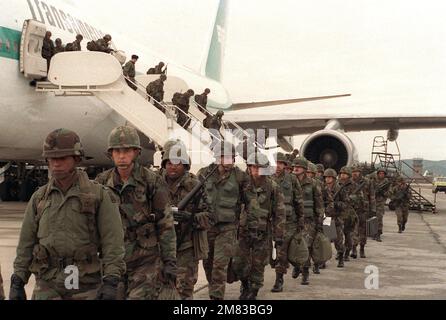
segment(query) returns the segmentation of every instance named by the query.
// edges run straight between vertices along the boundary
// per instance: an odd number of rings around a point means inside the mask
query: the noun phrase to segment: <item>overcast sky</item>
[[[234,102],[254,101],[326,95],[340,93],[351,93],[358,103],[354,108],[371,112],[375,109],[387,108],[403,112],[406,105],[419,105],[420,112],[446,113],[445,103],[446,89],[446,20],[444,16],[446,5],[445,1],[367,0],[316,0],[312,1],[278,0],[230,0],[229,6],[223,82]],[[84,0],[77,0],[96,12],[104,11],[104,23],[122,25],[122,33],[132,37],[132,30],[145,30],[143,41],[155,51],[192,68],[198,68],[201,62],[209,30],[218,4],[217,0],[140,0],[124,3],[120,0],[88,2]],[[445,159],[446,129],[430,130],[402,130],[398,139],[403,158],[421,157],[434,160]],[[360,159],[369,161],[373,137],[377,135],[386,135],[385,131],[348,133],[358,148]],[[122,9],[132,19],[121,22],[118,15]],[[277,107],[298,112],[299,104],[286,107]],[[296,137],[295,141],[298,148],[305,137]]]

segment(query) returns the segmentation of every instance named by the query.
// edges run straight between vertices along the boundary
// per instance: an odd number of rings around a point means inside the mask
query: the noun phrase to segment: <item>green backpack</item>
[[[303,236],[303,232],[296,232],[292,237],[289,243],[288,250],[288,261],[294,266],[299,266],[303,264],[308,260],[309,256],[308,246]]]
[[[314,239],[312,250],[312,258],[315,264],[316,263],[323,263],[331,259],[332,255],[332,248],[330,240],[321,232],[317,232]]]

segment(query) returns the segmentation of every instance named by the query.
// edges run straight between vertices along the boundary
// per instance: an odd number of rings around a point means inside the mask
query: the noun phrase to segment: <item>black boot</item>
[[[379,232],[376,236],[375,240],[379,242],[382,242],[382,240],[380,236],[380,234]]]
[[[303,275],[301,283],[301,285],[309,285],[309,267],[304,267],[303,270],[302,275]]]
[[[398,229],[399,227],[398,233],[402,233],[402,225],[400,224],[398,224]]]
[[[247,300],[256,300],[256,299],[259,289],[250,289],[249,293],[246,299]]]
[[[316,274],[320,274],[319,265],[320,264],[314,263],[313,269],[313,273]]]
[[[405,231],[405,224],[407,223],[403,223],[402,226],[402,231]]]
[[[337,256],[338,258],[338,263],[337,267],[340,268],[344,267],[344,259],[343,261],[344,254],[343,252],[339,252]]]
[[[365,251],[365,245],[361,245],[360,248],[360,258],[366,258]]]
[[[353,246],[352,251],[350,257],[354,258],[355,260],[357,257],[357,246]]]
[[[276,280],[274,285],[272,289],[271,288],[271,292],[282,292],[283,290],[283,285],[284,281],[283,278],[283,274],[281,273],[276,273]]]
[[[247,280],[241,280],[240,292],[241,294],[239,298],[239,300],[247,300],[247,298],[249,294],[250,290],[249,281]]]
[[[344,256],[344,261],[350,261],[349,257],[350,251],[351,250],[346,250]]]
[[[322,269],[326,269],[326,262],[325,262],[321,264],[319,268]]]
[[[292,278],[296,279],[300,275],[301,271],[299,267],[294,267],[292,273]]]

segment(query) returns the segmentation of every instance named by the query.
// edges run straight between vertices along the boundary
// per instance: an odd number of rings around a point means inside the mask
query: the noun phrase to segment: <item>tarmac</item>
[[[258,299],[273,300],[307,300],[320,299],[327,300],[350,299],[446,299],[446,194],[437,194],[437,213],[410,211],[406,230],[399,235],[394,211],[386,211],[384,218],[384,231],[381,243],[369,239],[366,248],[366,258],[349,259],[344,268],[336,268],[337,261],[333,257],[318,276],[310,271],[310,286],[300,285],[301,277],[294,280],[291,276],[291,267],[285,277],[284,291],[280,293],[272,293],[270,290],[274,284],[275,271],[266,265],[264,286],[259,292]],[[26,203],[10,202],[0,202],[0,260],[5,292],[8,295],[15,253]],[[198,282],[195,287],[194,299],[208,299],[207,283],[203,268],[200,263]],[[238,299],[240,283],[236,282],[226,286],[225,299]],[[27,297],[31,297],[35,282],[33,275],[26,287]],[[428,199],[433,200],[433,195],[429,186],[425,186],[420,190]]]

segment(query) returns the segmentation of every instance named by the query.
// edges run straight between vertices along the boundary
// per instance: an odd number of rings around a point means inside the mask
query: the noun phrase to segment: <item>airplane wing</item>
[[[346,102],[337,99],[321,101],[311,101],[299,103],[294,106],[285,106],[269,108],[265,107],[254,109],[225,112],[223,119],[235,122],[245,129],[277,128],[279,136],[288,136],[302,134],[310,134],[325,127],[330,120],[337,120],[345,131],[363,131],[397,129],[423,129],[446,128],[446,110],[443,106],[433,107],[422,107],[422,103],[418,105],[409,101],[398,104],[388,101],[370,101],[366,103],[355,105],[354,101]]]

